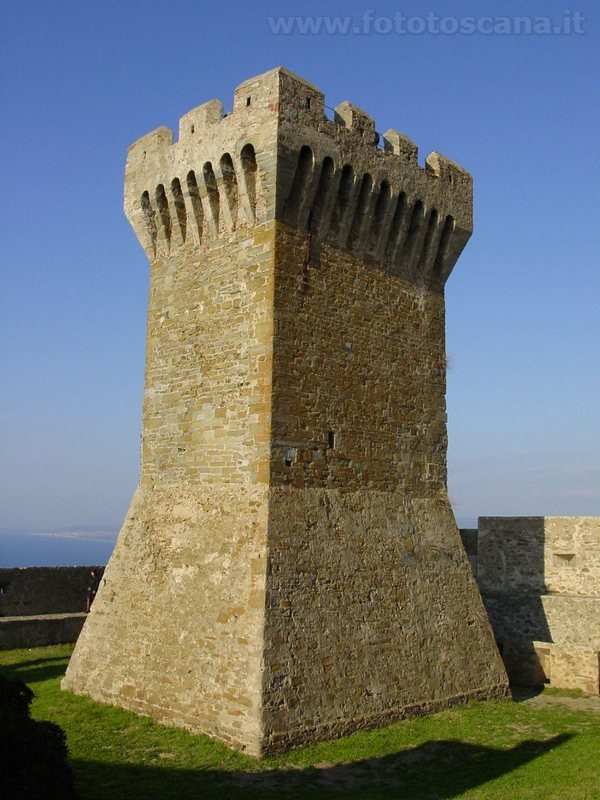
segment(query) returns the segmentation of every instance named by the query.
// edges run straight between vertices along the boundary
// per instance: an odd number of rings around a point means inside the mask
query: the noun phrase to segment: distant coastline
[[[70,529],[34,530],[22,530],[0,529],[0,567],[54,566],[103,565],[107,563],[116,542],[118,531],[107,529],[74,528]]]

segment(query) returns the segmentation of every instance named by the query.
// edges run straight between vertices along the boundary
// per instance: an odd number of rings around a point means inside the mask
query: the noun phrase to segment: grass
[[[66,732],[78,792],[83,800],[198,800],[206,798],[241,800],[288,798],[363,800],[398,798],[409,800],[440,800],[448,798],[487,800],[596,800],[600,797],[600,712],[577,707],[577,693],[548,692],[551,704],[504,702],[475,703],[294,751],[285,755],[258,760],[231,751],[207,737],[160,725],[142,717],[61,691],[59,685],[72,649],[69,645],[26,650],[0,651],[0,670],[29,684],[36,694],[32,715],[58,723]]]

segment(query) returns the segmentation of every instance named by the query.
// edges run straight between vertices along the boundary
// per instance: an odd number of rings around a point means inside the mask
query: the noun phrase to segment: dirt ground
[[[577,696],[557,695],[546,692],[535,693],[535,691],[525,687],[517,687],[513,689],[513,698],[517,701],[536,708],[549,708],[555,706],[567,707],[574,710],[595,711],[600,713],[600,695],[596,696],[586,695]]]

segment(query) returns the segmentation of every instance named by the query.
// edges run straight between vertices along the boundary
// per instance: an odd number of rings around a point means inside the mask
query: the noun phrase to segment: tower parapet
[[[345,249],[370,263],[418,284],[441,290],[472,231],[472,179],[467,171],[438,152],[429,153],[422,168],[417,161],[417,145],[394,129],[378,135],[373,118],[347,100],[336,107],[334,121],[326,118],[323,92],[281,67],[240,84],[235,91],[232,113],[224,115],[222,102],[214,99],[190,111],[180,119],[178,141],[169,129],[161,127],[138,140],[129,149],[126,168],[125,211],[151,261],[162,257],[191,239],[195,245],[230,233],[240,226],[253,226],[275,218],[308,233],[313,241]]]

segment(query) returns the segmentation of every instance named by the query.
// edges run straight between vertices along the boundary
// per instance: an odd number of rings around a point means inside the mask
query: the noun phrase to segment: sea
[[[99,531],[77,530],[55,531],[13,531],[0,529],[0,567],[59,566],[105,565],[114,549],[118,531]]]

